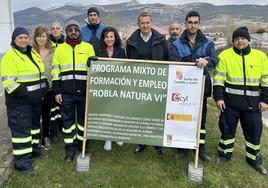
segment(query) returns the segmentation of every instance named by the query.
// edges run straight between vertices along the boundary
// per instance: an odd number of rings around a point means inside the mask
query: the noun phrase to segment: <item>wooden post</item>
[[[90,69],[88,66],[87,71],[87,76],[86,89],[86,93],[85,108],[84,124],[83,144],[82,149],[82,158],[86,157],[85,156],[86,143],[87,139],[87,131],[88,121],[87,123],[88,119],[88,102],[89,88],[90,90],[89,84],[90,86],[89,82],[90,84],[89,79]]]
[[[201,124],[202,118],[203,104],[204,96],[205,82],[205,78],[206,80],[205,76],[203,76],[201,90],[201,96],[200,105],[198,117],[198,124],[196,138],[197,138],[196,140],[196,144],[195,161],[195,168],[198,168],[199,152],[199,146],[200,134]]]

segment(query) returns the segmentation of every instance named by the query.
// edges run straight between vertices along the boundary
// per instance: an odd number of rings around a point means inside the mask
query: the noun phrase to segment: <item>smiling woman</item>
[[[49,89],[45,96],[43,100],[42,107],[42,128],[41,145],[45,150],[49,150],[51,148],[50,139],[55,140],[56,140],[57,132],[57,125],[61,119],[57,118],[61,116],[55,116],[58,115],[58,110],[59,108],[54,100],[54,95],[52,89],[51,73],[52,65],[52,61],[55,49],[51,44],[49,37],[48,29],[42,26],[38,26],[35,30],[33,38],[33,47],[35,50],[40,56],[45,67],[45,74],[48,80],[49,85]]]
[[[31,161],[32,157],[38,157],[42,154],[39,146],[40,126],[41,101],[47,89],[47,82],[44,73],[44,66],[41,61],[40,57],[29,45],[29,33],[27,29],[22,27],[17,27],[12,34],[11,48],[7,51],[1,60],[1,66],[0,71],[1,81],[5,89],[5,97],[7,109],[8,125],[11,131],[12,137],[13,152],[15,165],[14,164],[15,169],[24,173],[25,174],[32,176],[36,175],[36,171],[33,168]]]

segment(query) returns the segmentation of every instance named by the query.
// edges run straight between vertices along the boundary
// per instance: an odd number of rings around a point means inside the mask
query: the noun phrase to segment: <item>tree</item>
[[[265,31],[265,29],[261,28],[257,30],[256,33],[259,34],[263,34]]]

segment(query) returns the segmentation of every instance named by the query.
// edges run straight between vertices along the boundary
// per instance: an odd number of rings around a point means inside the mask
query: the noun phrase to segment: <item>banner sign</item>
[[[107,61],[92,61],[90,68],[88,106],[88,122],[87,137],[91,139],[103,140],[122,141],[128,143],[132,143],[170,147],[176,147],[193,149],[196,145],[196,134],[197,130],[199,106],[201,94],[202,76],[202,70],[194,66],[141,63],[132,63],[130,59],[125,62]]]

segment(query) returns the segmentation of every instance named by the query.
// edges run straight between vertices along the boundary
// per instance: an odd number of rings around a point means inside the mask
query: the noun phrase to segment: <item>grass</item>
[[[192,182],[187,179],[187,173],[188,163],[194,161],[194,152],[190,152],[189,156],[181,161],[172,159],[172,155],[177,151],[171,148],[165,148],[166,153],[166,157],[158,157],[155,152],[153,147],[147,147],[144,153],[137,155],[133,154],[134,145],[130,144],[125,144],[121,147],[114,144],[112,151],[108,152],[103,150],[103,141],[91,141],[91,159],[90,170],[85,173],[78,173],[76,170],[76,162],[69,164],[65,164],[64,157],[63,141],[53,145],[53,149],[48,153],[48,157],[36,160],[34,160],[34,166],[38,173],[37,177],[28,177],[14,171],[2,187],[51,187],[55,188],[62,187],[66,188],[71,187],[107,187],[138,188],[142,187],[155,188],[165,187],[169,188],[178,187],[222,187],[226,188],[231,187],[268,187],[268,177],[260,175],[246,163],[245,159],[244,142],[240,125],[238,128],[235,147],[234,156],[230,162],[223,166],[217,166],[215,163],[217,156],[216,148],[220,137],[218,126],[218,110],[216,109],[213,101],[209,99],[209,110],[207,118],[207,142],[206,147],[207,153],[214,159],[209,163],[201,163],[204,167],[203,183],[198,183]],[[268,160],[266,160],[268,155],[267,142],[263,139],[267,138],[268,130],[264,129],[261,143],[262,147],[262,153],[264,157],[264,166],[268,167]]]

